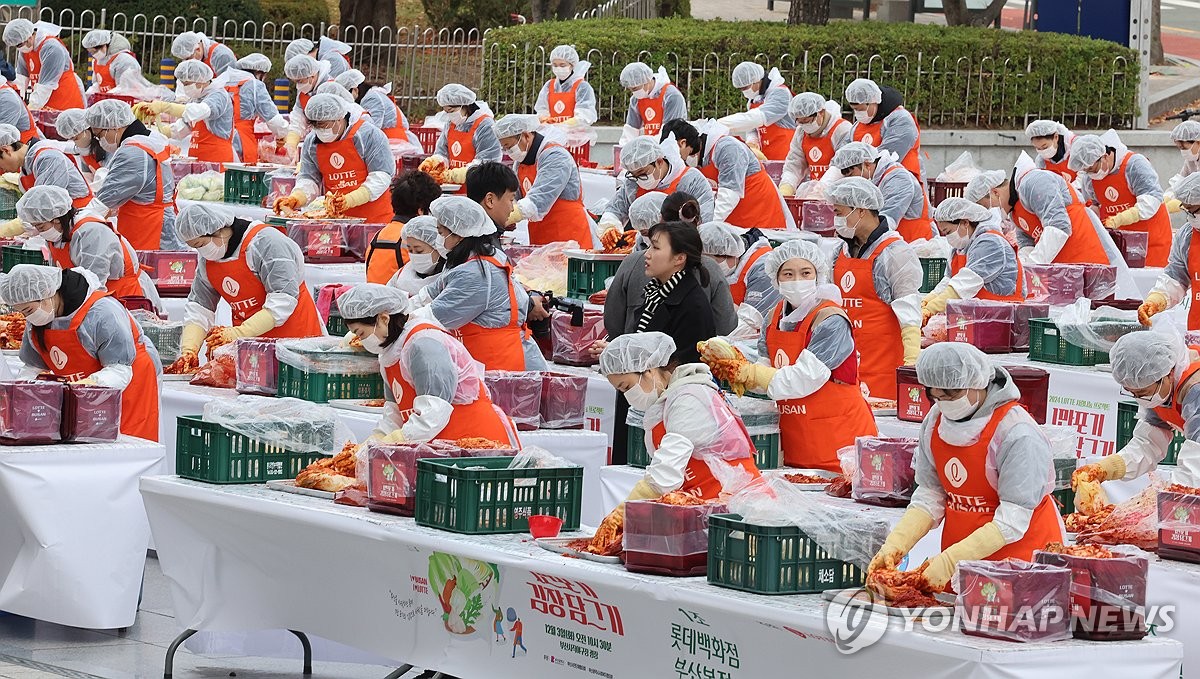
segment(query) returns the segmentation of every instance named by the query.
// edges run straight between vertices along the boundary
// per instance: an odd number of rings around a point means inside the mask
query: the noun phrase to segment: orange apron
[[[587,214],[582,201],[582,186],[580,185],[579,199],[571,200],[558,198],[544,217],[538,222],[531,221],[528,226],[530,245],[538,246],[556,242],[574,240],[582,247],[591,247],[591,231]],[[517,175],[523,196],[527,196],[536,181],[538,168],[536,160],[533,164],[517,163]],[[543,151],[562,145],[544,140],[543,148],[539,150],[539,157]]]
[[[731,295],[735,306],[744,303],[747,290],[747,284],[746,279],[751,268],[764,256],[768,254],[773,250],[769,247],[761,247],[748,255],[740,262],[736,281],[729,286]]]
[[[207,50],[205,50],[201,60],[213,70],[214,74],[217,74],[216,70],[212,63],[212,59],[215,52],[219,45],[220,44],[212,40],[211,43]]]
[[[249,228],[243,237],[237,258],[225,262],[209,261],[205,262],[209,283],[231,307],[233,324],[238,325],[262,309],[265,302],[266,292],[264,285],[251,269],[247,260],[249,245],[260,232],[273,227],[260,223]],[[324,327],[306,283],[301,280],[297,292],[297,305],[288,319],[282,324],[261,336],[265,338],[298,338],[324,335]]]
[[[785,160],[795,133],[798,131],[794,128],[785,128],[776,123],[767,125],[758,127],[757,129],[761,145],[761,151],[768,160]],[[765,101],[765,97],[763,102],[753,102],[748,105],[750,110],[761,107]],[[779,86],[788,92],[788,100],[792,98],[791,91],[784,85]]]
[[[193,123],[189,151],[189,155],[200,161],[221,163],[230,162],[235,162],[237,158],[233,145],[232,134],[238,134],[235,126],[229,139],[221,138],[210,131],[205,121],[201,120]],[[234,118],[236,122],[237,116],[235,108]]]
[[[515,428],[508,423],[508,418],[492,402],[481,378],[478,397],[475,401],[465,404],[453,404],[449,421],[437,435],[437,439],[453,441],[461,438],[482,437],[506,445],[516,445]],[[407,421],[413,410],[415,398],[419,395],[413,385],[402,376],[399,362],[385,367],[383,373],[391,388],[403,423]],[[418,324],[405,338],[406,343],[419,333],[426,331],[444,332],[440,327],[430,324]]]
[[[1189,330],[1200,330],[1200,231],[1193,231],[1188,257],[1187,270],[1191,277],[1190,290],[1192,297],[1187,326]]]
[[[33,158],[29,160],[31,167],[41,153],[48,151],[56,152],[63,156],[64,162],[77,171],[87,190],[87,194],[72,199],[72,206],[77,210],[85,207],[93,201],[93,194],[90,186],[79,170],[77,165],[61,151],[46,144],[39,144],[39,148],[33,151]],[[31,174],[26,174],[23,169],[20,178],[20,183],[24,191],[28,191],[36,185],[36,177]]]
[[[396,221],[392,221],[376,234],[369,245],[366,254],[366,282],[384,285],[398,272],[402,265],[395,253],[395,246],[401,243],[404,223]]]
[[[923,198],[922,214],[916,218],[901,218],[895,230],[908,242],[914,242],[918,240],[930,240],[933,234],[933,225],[930,216],[930,205],[928,196],[922,189],[918,180],[918,186]],[[889,174],[901,168],[901,166],[895,165],[888,168],[880,178],[879,187],[885,181]]]
[[[686,168],[682,173],[666,187],[659,189],[643,189],[640,185],[636,185],[636,197],[640,197],[648,193],[655,192],[660,192],[669,195],[675,192],[683,177],[687,172]]]
[[[1138,198],[1129,187],[1126,174],[1128,164],[1134,153],[1127,152],[1117,171],[1100,180],[1092,179],[1093,188],[1102,217],[1101,222],[1135,206]],[[1162,204],[1154,215],[1129,225],[1119,227],[1122,231],[1145,232],[1149,235],[1146,259],[1146,267],[1166,267],[1173,236],[1170,220],[1165,204]]]
[[[882,139],[882,130],[883,120],[875,123],[855,123],[852,134],[853,141],[862,141],[872,146],[880,147]],[[900,162],[908,170],[920,181],[922,181],[920,165],[920,129],[919,124],[913,115],[901,106],[894,110],[904,110],[912,118],[917,130],[917,138],[913,146]]]
[[[1182,415],[1183,402],[1180,387],[1185,384],[1200,368],[1200,362],[1193,362],[1185,369],[1172,389],[1172,400],[1171,405],[1155,407],[1154,411],[1163,421],[1170,425],[1177,431],[1182,433],[1185,429],[1185,421]],[[1189,350],[1200,352],[1200,346],[1189,345]]]
[[[856,343],[868,347],[868,351],[860,351],[859,378],[867,386],[869,395],[879,398],[895,399],[897,394],[896,369],[903,364],[904,350],[898,319],[890,305],[878,296],[873,284],[873,268],[876,259],[892,241],[900,240],[900,235],[892,232],[882,236],[873,253],[866,258],[858,259],[840,253],[835,263],[833,280],[843,292],[843,306],[849,317],[857,339]]]
[[[130,245],[126,239],[118,234],[119,242],[122,248],[124,275],[116,279],[110,279],[104,283],[108,293],[117,298],[128,297],[139,297],[145,295],[139,279],[141,269],[134,261],[129,252]],[[61,269],[70,269],[76,266],[71,257],[69,241],[59,244],[47,242],[48,250],[53,262]],[[108,223],[94,217],[87,217],[76,220],[74,230],[87,223],[98,223],[111,230],[112,226]]]
[[[241,147],[241,162],[248,164],[256,164],[259,158],[258,143],[254,130],[255,120],[253,116],[247,119],[241,118],[241,85],[249,81],[244,81],[238,84],[227,86],[225,90],[231,94],[233,110],[233,126],[234,134],[238,135]]]
[[[396,114],[396,125],[392,127],[383,128],[384,133],[390,140],[403,141],[407,141],[407,130],[403,123],[404,118],[400,109],[394,100],[389,95],[388,101],[394,107]]]
[[[29,140],[40,135],[36,122],[31,113],[26,106],[21,93],[13,83],[5,83],[4,85],[0,85],[0,87],[7,87],[17,94],[18,98],[21,99],[21,106],[25,111],[28,118],[28,129],[20,131],[20,141],[27,144]]]
[[[574,116],[576,101],[576,93],[583,79],[579,78],[566,92],[558,93],[555,88],[556,79],[552,79],[547,83],[548,93],[547,100],[549,111],[549,115],[546,122],[552,124],[564,122]]]
[[[742,198],[732,212],[724,219],[728,224],[744,228],[777,229],[786,229],[787,226],[779,191],[759,161],[760,171],[745,178]],[[715,184],[719,175],[718,169],[713,163],[716,143],[712,143],[705,152],[704,163],[699,169],[703,175]]]
[[[669,90],[677,89],[669,82],[661,88],[658,95],[636,100],[636,105],[642,124],[641,135],[656,137],[660,134],[665,113],[665,97]]]
[[[1020,303],[1025,300],[1024,289],[1024,275],[1023,266],[1018,258],[1017,260],[1016,287],[1014,293],[1010,295],[998,295],[987,291],[985,287],[980,289],[974,299]],[[950,269],[952,277],[967,264],[967,254],[955,251],[950,262]],[[1008,241],[1001,235],[994,232],[986,232],[976,237],[998,238],[1006,247],[1011,247]]]
[[[1071,223],[1072,231],[1067,241],[1054,260],[1053,264],[1102,264],[1107,265],[1109,261],[1085,207],[1080,201],[1073,187],[1067,184],[1072,200],[1066,208]],[[1012,209],[1012,217],[1015,224],[1036,242],[1040,241],[1043,228],[1040,218],[1031,211],[1025,208],[1019,200]]]
[[[502,263],[493,257],[473,257],[464,262],[464,266],[472,262],[481,261],[501,269],[508,284],[508,291],[510,310],[510,319],[507,325],[497,328],[486,328],[472,322],[450,333],[461,341],[470,354],[484,365],[486,370],[498,370],[521,371],[525,370],[525,361],[522,344],[524,332],[519,320],[515,291],[511,276],[511,266]]]
[[[163,168],[170,156],[170,145],[165,146],[162,151],[155,151],[149,146],[130,140],[128,144],[145,152],[156,160],[156,193],[154,201],[148,204],[141,204],[131,200],[127,201],[117,209],[117,231],[127,239],[137,251],[161,249],[161,241],[164,223],[165,211],[174,205],[173,197],[164,196],[164,185]]]
[[[136,351],[132,366],[133,378],[122,392],[121,433],[157,442],[159,436],[159,402],[157,368],[142,342],[142,334],[134,319],[128,317]],[[62,330],[46,329],[44,333],[45,348],[38,346],[35,339],[33,347],[53,374],[74,381],[83,379],[105,367],[97,358],[86,352],[78,336],[78,330],[86,315],[98,300],[109,295],[101,290],[92,293],[76,312],[69,327]]]
[[[803,136],[801,142],[811,180],[820,180],[828,170],[830,162],[836,151],[833,146],[834,133],[840,125],[851,124],[843,118],[837,118],[829,131],[824,137],[814,137],[800,132]]]
[[[1070,157],[1069,151],[1064,156],[1062,160],[1058,162],[1054,162],[1044,159],[1042,161],[1044,165],[1044,169],[1056,173],[1063,177],[1066,182],[1071,183],[1075,181],[1077,173],[1068,167],[1068,161]]]
[[[864,398],[857,380],[847,383],[831,379],[809,397],[779,401],[781,443],[785,466],[841,472],[837,454],[839,449],[853,444],[857,436],[874,436],[879,433],[874,417]],[[813,323],[819,311],[829,308],[838,308],[836,304],[826,300],[815,307],[793,331],[779,330],[779,322],[783,312],[784,302],[778,304],[765,330],[767,351],[777,369],[793,364],[807,347],[811,337]],[[854,362],[858,358],[852,354],[846,362]]]
[[[354,145],[354,137],[365,122],[360,119],[352,124],[342,139],[326,143],[316,143],[317,166],[323,176],[325,192],[336,192],[344,195],[362,186],[369,173],[368,167]],[[388,224],[394,215],[391,202],[391,191],[390,186],[381,196],[362,205],[346,210],[346,216],[363,218],[370,224]]]
[[[111,73],[111,66],[117,55],[124,53],[132,53],[127,50],[121,50],[111,55],[105,64],[100,64],[95,59],[91,59],[94,72],[99,80],[98,89],[99,93],[106,93],[115,88],[117,84]]]
[[[1009,411],[1020,405],[1016,402],[1011,402],[996,409],[975,444],[967,446],[955,446],[943,441],[938,432],[940,414],[932,429],[930,445],[933,463],[946,494],[946,503],[941,546],[943,550],[964,540],[975,531],[993,520],[1000,501],[997,490],[989,480],[987,466],[988,448],[999,424]],[[984,558],[993,561],[1014,558],[1031,561],[1034,551],[1044,549],[1049,542],[1063,542],[1062,525],[1054,498],[1048,493],[1034,510],[1028,528],[1021,539]]]
[[[684,483],[678,490],[704,500],[717,500],[723,487],[713,475],[707,462],[694,455],[690,458],[684,473]],[[738,467],[751,474],[752,478],[760,478],[761,474],[757,467],[753,456],[723,461],[731,466]],[[651,455],[660,447],[662,440],[666,435],[665,423],[660,421],[650,431]],[[750,449],[755,449],[748,433],[739,418],[738,423],[741,427]]]
[[[448,163],[449,168],[465,167],[475,160],[476,151],[473,142],[473,137],[476,130],[487,116],[479,116],[467,131],[459,131],[455,125],[451,125],[446,128],[447,148],[449,152]]]
[[[76,108],[81,109],[85,108],[83,91],[72,69],[68,69],[59,75],[56,87],[43,108],[60,111]],[[36,85],[39,80],[41,65],[40,50],[47,42],[52,40],[62,45],[69,55],[70,51],[59,37],[47,36],[40,41],[32,51],[20,55],[24,61],[30,86]]]

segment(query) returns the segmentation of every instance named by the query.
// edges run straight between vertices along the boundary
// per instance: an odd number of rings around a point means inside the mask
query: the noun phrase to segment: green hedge
[[[904,92],[907,107],[915,112],[923,125],[950,127],[1018,127],[1035,117],[1053,117],[1079,127],[1123,126],[1137,113],[1138,61],[1134,51],[1106,41],[1052,33],[873,22],[835,22],[827,26],[792,26],[771,22],[733,22],[680,19],[643,20],[607,19],[515,26],[490,32],[485,52],[484,96],[499,112],[529,111],[541,86],[549,76],[546,55],[556,44],[571,43],[594,64],[588,79],[598,91],[601,120],[622,120],[629,101],[617,82],[623,65],[638,59],[656,68],[663,64],[687,97],[692,117],[720,115],[745,108],[745,100],[729,81],[733,66],[744,59],[780,68],[793,92],[812,90],[844,102],[844,86],[857,77],[869,77]]]

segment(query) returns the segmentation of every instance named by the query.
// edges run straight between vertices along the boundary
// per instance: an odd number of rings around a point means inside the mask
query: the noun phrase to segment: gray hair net
[[[496,227],[479,204],[464,196],[444,196],[432,201],[430,208],[430,212],[440,226],[443,226],[460,237],[476,237],[485,236],[495,233]]]
[[[24,304],[48,299],[57,292],[61,284],[63,270],[57,267],[29,264],[18,264],[5,276],[0,277],[0,302],[11,305]]]
[[[0,146],[8,146],[14,144],[20,140],[20,133],[15,126],[7,123],[0,123]]]
[[[1150,386],[1172,372],[1186,358],[1186,346],[1178,335],[1148,330],[1133,332],[1122,336],[1114,345],[1110,353],[1112,373],[1113,379],[1126,389],[1140,390]]]
[[[32,22],[27,19],[21,18],[17,18],[10,21],[5,27],[3,33],[3,41],[10,47],[15,47],[26,41],[34,32],[34,26]]]
[[[195,202],[187,205],[179,211],[176,221],[176,229],[181,240],[188,241],[213,234],[220,230],[233,224],[235,217],[234,213],[223,206],[201,202]]]
[[[746,245],[739,229],[723,221],[715,221],[700,225],[698,231],[702,241],[703,253],[714,256],[727,256],[740,257],[746,252]]]
[[[336,301],[340,315],[345,319],[360,319],[373,317],[381,313],[396,314],[408,314],[411,307],[409,296],[403,291],[397,288],[373,283],[359,283],[338,297]]]
[[[621,151],[621,161],[624,168],[629,171],[639,170],[665,157],[665,153],[659,140],[650,136],[639,136],[624,145]]]
[[[666,193],[655,191],[644,194],[633,201],[628,210],[630,226],[638,231],[646,231],[656,224],[662,221],[661,210],[667,197]]]
[[[85,34],[82,41],[82,46],[86,49],[92,49],[104,45],[108,45],[112,40],[112,32],[104,29],[93,29]]]
[[[353,102],[355,97],[342,85],[335,81],[330,81],[321,84],[316,90],[316,94],[329,94],[334,95],[348,102]]]
[[[858,177],[852,177],[839,180],[833,183],[828,190],[826,200],[832,204],[878,211],[882,209],[884,202],[882,194],[879,188],[869,180]]]
[[[210,66],[202,61],[193,59],[188,59],[181,62],[175,69],[175,77],[177,82],[208,82],[213,79],[214,74]]]
[[[550,60],[559,59],[563,60],[573,65],[577,65],[581,59],[574,45],[558,45],[550,52]]]
[[[339,83],[349,91],[360,86],[365,82],[365,76],[359,69],[349,69],[335,77],[335,82]]]
[[[837,150],[829,163],[840,170],[844,170],[868,162],[874,162],[880,155],[878,149],[864,142],[859,141],[847,143]]]
[[[79,135],[89,127],[86,120],[85,110],[76,108],[62,111],[59,115],[55,122],[56,129],[59,135],[65,140],[70,140]]]
[[[203,39],[203,35],[197,32],[187,31],[175,37],[171,45],[171,52],[174,57],[178,59],[185,59],[190,58]]]
[[[779,286],[777,279],[779,271],[787,261],[794,259],[802,259],[811,262],[816,270],[818,284],[828,283],[831,278],[830,261],[821,251],[817,243],[804,240],[790,240],[777,247],[765,257],[764,270],[773,285],[777,290]]]
[[[964,191],[964,197],[973,202],[978,202],[988,195],[990,191],[1003,185],[1008,179],[1008,174],[1001,170],[983,171],[969,181]]]
[[[1061,123],[1051,120],[1042,119],[1031,122],[1025,130],[1028,137],[1032,138],[1039,137],[1049,137],[1057,134],[1066,136],[1067,130]]]
[[[732,83],[736,89],[744,89],[756,83],[760,83],[765,76],[765,68],[755,62],[740,62],[733,70],[732,75]]]
[[[641,62],[634,62],[625,66],[620,75],[619,81],[621,86],[627,89],[643,86],[654,78],[654,72],[649,66]]]
[[[494,123],[493,130],[495,135],[498,139],[502,139],[515,136],[527,132],[533,132],[539,127],[540,123],[538,116],[530,114],[508,114],[498,120]]]
[[[251,53],[236,61],[236,66],[240,69],[247,71],[264,72],[269,72],[272,67],[272,63],[269,57],[261,53]]]
[[[1175,195],[1177,199],[1186,204],[1191,205],[1200,205],[1200,171],[1189,175],[1180,180],[1175,188]]]
[[[405,225],[402,230],[402,238],[410,238],[410,237],[432,246],[436,241],[438,235],[437,226],[437,221],[433,216],[427,215],[421,215],[411,218]]]
[[[788,113],[793,117],[798,119],[813,116],[823,109],[826,104],[826,99],[819,94],[811,92],[804,92],[793,97],[788,106]]]
[[[306,38],[300,38],[290,42],[285,50],[285,61],[290,59],[295,56],[300,55],[309,55],[316,46],[313,41]]]
[[[1070,154],[1068,165],[1073,170],[1078,172],[1098,162],[1107,152],[1107,145],[1098,135],[1082,135],[1076,137],[1071,145]]]
[[[40,224],[54,220],[66,214],[72,208],[72,200],[68,191],[64,188],[53,185],[36,185],[28,190],[16,203],[17,216],[24,222],[30,224]]]
[[[475,92],[463,85],[455,83],[450,83],[439,89],[436,95],[437,104],[444,107],[449,106],[468,106],[476,103],[478,98]]]
[[[284,72],[286,77],[292,80],[298,80],[311,77],[318,74],[319,70],[319,65],[317,61],[307,54],[301,54],[288,59],[285,63]]]
[[[1179,141],[1192,142],[1200,139],[1200,122],[1192,120],[1185,120],[1172,129],[1171,136],[1173,141]]]
[[[921,351],[916,364],[918,381],[925,387],[944,389],[986,389],[995,375],[995,368],[987,355],[973,345],[965,342],[939,342]]]
[[[321,93],[313,96],[304,107],[304,114],[311,121],[328,121],[340,119],[346,115],[346,100],[338,95],[327,93]]]
[[[599,366],[600,374],[607,375],[645,372],[651,369],[665,367],[669,363],[676,350],[676,344],[670,336],[660,332],[638,332],[619,336],[607,344],[600,357]]]
[[[861,78],[853,80],[847,87],[845,94],[848,102],[852,104],[879,104],[882,100],[882,91],[878,84],[868,79]]]
[[[990,218],[990,211],[977,203],[961,197],[950,197],[943,200],[935,209],[932,216],[935,221],[944,222],[955,222],[965,219],[974,224],[980,223]]]

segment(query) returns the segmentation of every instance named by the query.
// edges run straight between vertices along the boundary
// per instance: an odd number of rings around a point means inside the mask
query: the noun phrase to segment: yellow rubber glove
[[[25,232],[25,225],[19,218],[15,218],[5,222],[0,227],[0,237],[10,238],[20,235]]]
[[[446,170],[443,174],[443,180],[445,183],[458,184],[465,184],[468,167],[459,167]]]
[[[795,188],[793,185],[784,183],[779,185],[779,190],[782,196],[787,197],[794,197],[795,193]]]
[[[384,436],[378,440],[382,443],[391,444],[397,444],[405,442],[406,439],[403,433],[402,429],[397,429]]]
[[[1104,224],[1107,228],[1118,228],[1139,222],[1142,218],[1140,212],[1136,206],[1134,206],[1123,211],[1107,219]]]
[[[959,299],[960,297],[951,285],[946,285],[941,292],[931,292],[922,300],[921,307],[923,319],[923,325],[934,315],[944,312],[948,301],[952,299]]]
[[[506,220],[506,225],[512,225],[518,223],[525,218],[519,206],[514,204],[514,208]]]
[[[709,340],[698,343],[698,348],[702,359],[706,361],[719,360],[735,360],[739,358],[743,358],[739,351],[723,338],[716,337]]]
[[[20,182],[20,173],[16,172],[7,172],[0,176],[5,182],[14,186],[23,192]]]
[[[768,160],[766,156],[762,152],[757,145],[749,145],[754,154],[759,161],[764,161]]]
[[[273,206],[273,210],[275,214],[281,214],[285,209],[298,210],[309,202],[307,195],[300,191],[294,191],[287,196],[275,199]]]
[[[736,382],[745,386],[752,390],[764,392],[766,391],[777,370],[772,367],[746,362],[739,370],[737,377]]]
[[[1072,473],[1071,486],[1075,493],[1075,505],[1078,512],[1090,515],[1109,504],[1106,493],[1100,484],[1104,481],[1124,479],[1127,471],[1126,463],[1120,455],[1113,454],[1102,458],[1099,462],[1083,466]]]
[[[1138,317],[1140,322],[1146,326],[1150,326],[1152,317],[1166,309],[1169,301],[1163,293],[1155,291],[1150,293],[1144,302],[1138,307]]]
[[[921,343],[921,330],[918,326],[901,327],[901,335],[904,348],[904,365],[915,365],[920,351]]]
[[[242,324],[231,327],[222,328],[221,333],[222,339],[228,342],[241,338],[256,337],[266,334],[276,327],[275,317],[267,310],[263,309],[249,317]]]
[[[868,573],[880,568],[893,569],[934,526],[934,518],[924,509],[917,507],[910,507],[889,534],[884,544],[869,564]]]
[[[578,118],[572,117],[562,122],[563,125],[569,127],[573,127],[581,125],[581,123]]]
[[[640,479],[635,485],[627,497],[625,502],[640,500],[657,499],[663,495],[659,492],[644,479]],[[624,503],[620,506],[623,507]]]
[[[1172,197],[1163,202],[1169,214],[1173,214],[1182,211],[1182,204],[1179,199]]]
[[[928,561],[928,565],[923,574],[927,582],[935,589],[942,589],[950,580],[961,561],[986,559],[1007,544],[997,524],[993,520],[981,527],[959,542],[953,545]]]
[[[365,204],[370,201],[370,191],[364,186],[360,186],[359,188],[344,195],[344,204],[346,209],[354,208]]]
[[[207,331],[199,325],[193,324],[187,324],[182,331],[180,347],[181,347],[181,354],[190,352],[197,355],[207,335]]]
[[[293,149],[297,148],[301,140],[301,136],[295,131],[289,131],[284,138],[285,147]]]
[[[82,379],[71,382],[71,384],[86,385],[97,385],[98,383],[93,377],[87,377]]]

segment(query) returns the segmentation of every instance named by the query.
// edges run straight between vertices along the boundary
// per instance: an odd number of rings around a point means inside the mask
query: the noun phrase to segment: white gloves
[[[733,114],[720,118],[717,122],[729,129],[731,134],[741,134],[754,129],[765,125],[765,116],[760,108]]]

